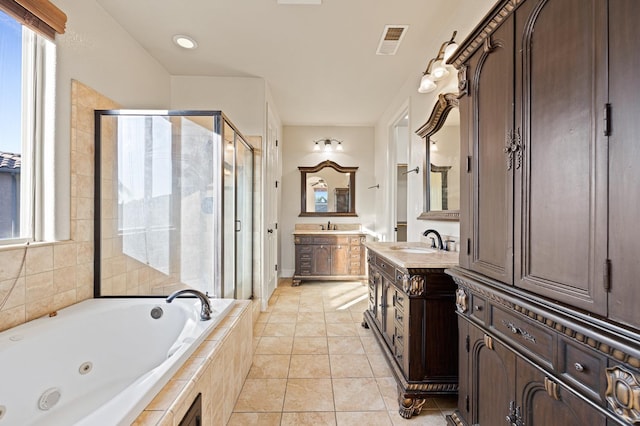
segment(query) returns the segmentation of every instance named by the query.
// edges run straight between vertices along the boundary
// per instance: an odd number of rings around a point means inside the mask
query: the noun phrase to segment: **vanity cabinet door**
[[[505,148],[514,126],[513,48],[514,20],[511,15],[491,36],[488,48],[478,50],[469,60],[467,74],[471,102],[470,117],[473,146],[472,161],[470,169],[473,192],[470,225],[460,229],[471,233],[461,237],[468,238],[469,258],[469,268],[490,277],[508,284],[512,283],[513,260],[512,253],[513,229],[513,172],[516,165],[508,163]]]
[[[331,275],[349,275],[350,271],[349,246],[347,245],[335,245],[331,247]]]
[[[516,12],[516,45],[522,51],[517,56],[516,86],[517,136],[520,140],[522,155],[521,165],[517,163],[516,185],[515,198],[515,285],[541,295],[606,316],[607,297],[603,280],[607,246],[607,138],[604,134],[603,114],[606,102],[606,54],[607,40],[606,27],[607,3],[599,0],[555,0],[543,2],[527,1]]]
[[[516,407],[520,407],[520,419],[526,426],[602,426],[606,425],[606,417],[594,408],[568,391],[547,377],[541,372],[519,357],[517,363],[517,396]]]
[[[331,275],[331,245],[318,245],[313,247],[312,275]]]

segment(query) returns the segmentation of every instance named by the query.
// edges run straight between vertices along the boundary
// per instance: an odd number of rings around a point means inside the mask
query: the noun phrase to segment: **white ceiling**
[[[276,108],[284,125],[374,125],[408,78],[414,79],[416,87],[429,59],[435,55],[441,43],[450,38],[453,29],[460,31],[456,41],[460,42],[490,9],[495,0],[323,0],[322,5],[278,5],[276,0],[96,0],[117,21],[172,75],[261,77],[266,80],[271,90]],[[386,24],[410,25],[396,56],[380,56],[375,54],[383,29]],[[186,34],[196,39],[199,47],[189,52],[174,45],[171,38],[176,34]]]

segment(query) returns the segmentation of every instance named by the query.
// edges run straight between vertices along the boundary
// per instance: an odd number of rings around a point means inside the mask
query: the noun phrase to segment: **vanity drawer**
[[[357,245],[359,247],[361,243],[362,242],[361,237],[357,236],[359,237],[350,237],[350,244],[353,246]]]
[[[404,311],[405,297],[402,293],[398,292],[396,292],[394,299],[394,305],[398,311],[399,310]]]
[[[352,254],[356,254],[359,256],[361,252],[361,246],[359,245],[351,245],[350,250]]]
[[[376,259],[375,265],[379,268],[380,272],[385,274],[389,278],[390,278],[394,277],[395,271],[395,269],[393,265],[389,263],[386,259],[378,257]]]
[[[567,380],[577,385],[584,392],[596,401],[601,402],[603,393],[606,389],[606,377],[604,373],[607,363],[606,357],[598,352],[588,347],[561,338],[559,342],[559,364],[558,369],[561,376]]]
[[[541,326],[504,310],[495,306],[491,305],[491,310],[490,327],[494,329],[508,341],[515,345],[522,347],[525,352],[529,352],[541,362],[549,368],[553,368],[554,364],[554,336],[550,330],[546,330]]]
[[[294,243],[297,244],[312,244],[314,239],[314,237],[306,236],[296,236],[294,239]]]
[[[470,316],[477,320],[484,325],[486,321],[486,317],[485,313],[487,308],[486,301],[485,299],[472,293],[470,300],[470,310],[469,312]]]
[[[315,236],[317,237],[313,237],[313,242],[311,243],[318,245],[328,245],[335,244],[337,243],[335,238],[329,237],[321,237]]]

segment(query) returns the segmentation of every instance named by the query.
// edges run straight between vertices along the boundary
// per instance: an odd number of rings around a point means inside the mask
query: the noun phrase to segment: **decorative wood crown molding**
[[[462,65],[489,37],[515,10],[525,0],[503,0],[494,7],[486,16],[481,23],[462,43],[448,63],[452,64],[458,70]]]

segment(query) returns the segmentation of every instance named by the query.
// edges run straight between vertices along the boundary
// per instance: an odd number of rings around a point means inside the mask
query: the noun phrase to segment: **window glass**
[[[0,11],[0,244],[9,244],[44,239],[45,205],[51,196],[53,163],[55,76],[55,44],[49,40],[17,22],[14,18]],[[49,191],[44,190],[45,183]]]
[[[21,119],[22,77],[22,26],[11,17],[0,11],[0,127],[1,131],[0,140],[0,239],[12,239],[21,237],[20,226],[20,181],[22,153]]]

